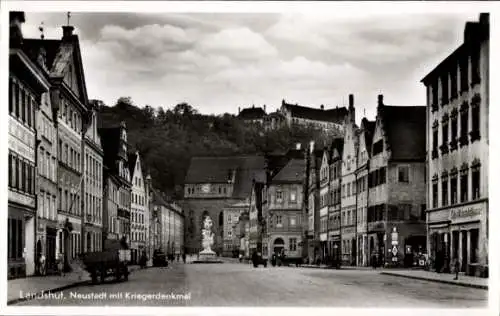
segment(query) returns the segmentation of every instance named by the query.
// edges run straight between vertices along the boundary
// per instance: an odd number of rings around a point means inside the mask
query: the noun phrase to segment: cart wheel
[[[97,276],[97,272],[94,270],[92,270],[91,275],[92,282],[93,284],[97,284],[98,280]]]
[[[115,277],[116,281],[120,281],[121,277],[121,271],[119,267],[115,270]]]
[[[100,272],[100,282],[103,283],[104,283],[106,275],[106,269],[103,267],[101,267]]]

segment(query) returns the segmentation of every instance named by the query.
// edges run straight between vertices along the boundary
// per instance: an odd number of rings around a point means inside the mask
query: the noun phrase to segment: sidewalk
[[[87,272],[75,267],[75,271],[68,273],[64,276],[60,276],[56,275],[52,276],[35,276],[10,280],[8,280],[7,291],[8,296],[7,301],[8,306],[9,305],[13,304],[30,299],[23,296],[29,293],[32,295],[36,295],[45,292],[57,292],[82,285],[87,283],[91,280],[89,275]],[[140,269],[140,266],[129,266],[129,271],[132,272]]]
[[[452,279],[456,276],[453,274],[443,273],[439,273],[422,270],[397,270],[385,269],[381,274],[408,278],[442,283],[462,286],[475,288],[488,290],[488,283],[489,279],[485,278],[474,277],[468,276],[460,275],[457,281]]]

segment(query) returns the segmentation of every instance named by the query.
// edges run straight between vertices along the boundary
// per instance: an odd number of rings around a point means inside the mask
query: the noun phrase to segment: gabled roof
[[[448,69],[451,67],[456,67],[457,60],[465,54],[470,54],[470,49],[469,45],[473,45],[484,40],[489,39],[489,13],[481,13],[479,17],[479,22],[475,22],[469,21],[465,23],[464,32],[464,42],[442,61],[421,80],[422,83],[427,86],[439,75],[443,74],[443,69]]]
[[[340,124],[343,124],[345,118],[348,114],[348,111],[346,107],[338,107],[334,109],[325,110],[308,107],[297,105],[289,104],[283,101],[282,105],[287,111],[291,112],[292,116],[293,117],[326,122],[332,122]]]
[[[335,151],[336,150],[338,151],[339,155],[339,159],[342,159],[344,143],[344,139],[342,138],[334,138],[332,142],[331,149],[332,147],[332,158]]]
[[[391,160],[420,160],[425,161],[426,157],[426,106],[388,106],[384,105],[381,110],[383,123],[388,143],[392,153]]]
[[[293,159],[288,162],[288,164],[272,179],[272,183],[302,183],[305,176],[305,167],[306,165],[304,159]]]
[[[185,178],[185,183],[228,183],[234,177],[234,182],[233,197],[237,198],[244,197],[248,197],[252,187],[252,182],[254,179],[259,182],[265,182],[265,160],[263,156],[232,156],[228,157],[194,157],[191,159],[190,166]]]
[[[246,120],[245,119],[249,120],[252,119],[261,119],[265,117],[266,115],[266,113],[263,108],[259,107],[254,107],[250,108],[246,108],[241,111],[238,116],[238,118]]]
[[[128,165],[130,173],[130,177],[133,178],[135,169],[136,163],[138,157],[137,153],[129,153],[128,156]]]
[[[361,130],[364,136],[365,143],[368,153],[371,154],[371,153],[370,149],[372,144],[376,123],[376,121],[369,121],[368,119],[364,118],[363,117],[361,124]]]
[[[63,39],[23,39],[23,49],[28,56],[36,63],[41,49],[45,50],[45,62],[48,72],[52,75],[64,77],[70,63],[75,62],[75,68],[79,81],[79,85],[82,93],[79,97],[84,106],[87,106],[88,102],[88,98],[84,73],[80,48],[79,43],[78,35],[73,34]]]

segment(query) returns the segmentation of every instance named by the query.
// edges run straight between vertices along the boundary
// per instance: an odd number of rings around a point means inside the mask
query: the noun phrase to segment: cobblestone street
[[[408,279],[393,276],[381,275],[378,271],[366,270],[330,270],[298,268],[294,267],[266,268],[260,267],[256,269],[250,265],[233,263],[199,265],[174,263],[170,268],[152,268],[133,272],[128,282],[87,285],[64,291],[64,299],[42,299],[26,301],[15,305],[60,305],[161,306],[297,306],[342,307],[389,307],[448,308],[479,308],[487,306],[487,294],[486,290]],[[130,294],[187,294],[187,299],[141,299]],[[104,292],[108,294],[106,299],[85,299],[84,295],[99,294]],[[112,293],[123,293],[123,298],[109,298]],[[81,295],[81,299],[71,298],[71,293]]]

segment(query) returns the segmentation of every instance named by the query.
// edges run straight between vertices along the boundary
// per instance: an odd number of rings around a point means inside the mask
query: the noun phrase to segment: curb
[[[7,301],[7,305],[14,305],[18,303],[35,299],[38,296],[43,295],[43,293],[47,293],[50,292],[52,293],[59,292],[76,287],[83,285],[89,284],[91,280],[86,280],[84,281],[80,281],[62,286],[51,289],[39,291],[34,295],[27,297],[20,298],[9,300]],[[128,272],[131,273],[136,271],[140,269],[132,269]]]
[[[86,281],[81,281],[70,284],[52,289],[39,291],[35,295],[27,297],[19,298],[7,301],[7,305],[14,305],[18,303],[31,300],[36,298],[36,296],[43,295],[43,293],[52,292],[61,292],[61,291],[76,287],[82,285],[90,283],[87,279]]]
[[[431,278],[414,276],[404,275],[395,273],[387,272],[382,272],[379,274],[383,275],[387,275],[411,279],[428,281],[432,282],[441,283],[459,286],[473,288],[479,289],[488,290],[488,285],[483,285],[466,283],[462,282],[456,282],[447,280],[443,280]]]

